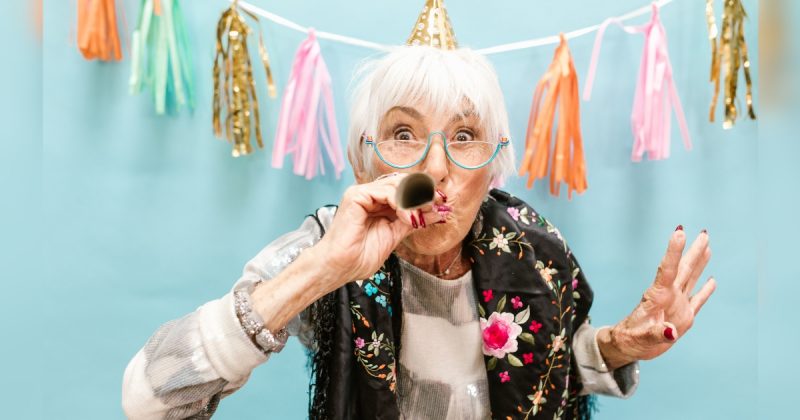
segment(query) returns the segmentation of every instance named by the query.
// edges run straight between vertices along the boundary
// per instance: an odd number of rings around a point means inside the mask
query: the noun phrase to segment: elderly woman
[[[423,46],[405,46],[368,65],[354,94],[348,150],[357,183],[346,190],[338,207],[321,207],[298,228],[275,240],[250,261],[230,293],[160,327],[129,364],[124,374],[123,407],[129,418],[206,418],[214,412],[220,400],[243,386],[254,369],[283,347],[288,335],[296,335],[310,350],[312,365],[310,418],[589,418],[592,393],[628,398],[638,383],[638,360],[655,358],[669,349],[692,325],[695,316],[716,287],[712,278],[693,296],[692,291],[710,257],[708,234],[703,230],[683,256],[686,237],[680,225],[672,235],[654,281],[632,313],[616,325],[596,329],[588,322],[593,293],[576,259],[556,228],[524,201],[492,187],[513,171],[514,162],[504,101],[495,73],[485,58],[465,48],[449,51]],[[435,180],[436,199],[421,209],[405,210],[395,201],[398,184],[411,172],[424,172]]]

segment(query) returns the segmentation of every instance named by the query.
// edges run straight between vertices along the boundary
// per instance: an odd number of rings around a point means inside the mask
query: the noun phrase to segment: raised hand
[[[671,238],[666,252],[658,268],[654,282],[644,293],[640,302],[630,314],[615,326],[601,329],[597,336],[598,344],[608,367],[612,369],[634,361],[652,359],[664,353],[682,336],[692,327],[695,317],[716,288],[716,283],[713,277],[709,278],[697,293],[692,293],[711,256],[708,233],[704,230],[699,234],[685,254],[683,252],[686,241],[686,236],[682,226],[678,226]]]
[[[442,220],[442,215],[432,210],[431,204],[419,210],[410,211],[399,209],[395,197],[398,185],[407,174],[398,173],[369,183],[354,185],[346,190],[332,224],[320,244],[326,247],[326,257],[328,265],[340,274],[342,283],[367,277],[377,271],[397,245],[416,228],[422,228]]]

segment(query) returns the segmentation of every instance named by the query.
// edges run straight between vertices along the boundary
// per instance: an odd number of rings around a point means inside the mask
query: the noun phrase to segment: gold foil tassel
[[[247,37],[251,31],[242,15],[238,11],[236,1],[222,15],[218,23],[217,30],[216,55],[213,71],[214,84],[213,121],[214,132],[217,137],[223,137],[223,107],[225,108],[224,127],[225,138],[233,144],[232,156],[236,157],[249,154],[253,149],[250,141],[251,130],[255,132],[258,148],[264,147],[260,126],[259,110],[252,67],[247,45]],[[260,38],[259,52],[264,65],[268,81],[268,91],[271,97],[275,97],[276,92],[263,39]]]
[[[706,14],[712,51],[711,71],[710,80],[715,87],[709,114],[709,121],[714,122],[714,115],[719,93],[720,80],[722,76],[722,70],[725,69],[724,90],[724,99],[725,117],[723,123],[723,129],[731,129],[738,115],[736,100],[736,95],[739,73],[739,69],[743,68],[746,87],[746,94],[745,98],[749,118],[755,120],[756,116],[753,108],[752,89],[752,81],[750,73],[750,62],[748,56],[746,42],[744,38],[744,21],[747,16],[743,6],[741,0],[724,0],[724,8],[721,20],[721,30],[717,27],[714,16],[713,5],[713,0],[706,0]]]

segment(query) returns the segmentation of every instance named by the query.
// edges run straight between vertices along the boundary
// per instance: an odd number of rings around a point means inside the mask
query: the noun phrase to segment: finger
[[[710,246],[707,246],[704,251],[699,261],[695,266],[690,275],[683,287],[683,291],[688,294],[691,293],[697,283],[698,279],[699,279],[710,260],[712,254]]]
[[[356,187],[352,197],[352,201],[362,207],[366,212],[375,212],[383,209],[388,205],[393,211],[398,209],[395,195],[396,187],[389,184],[363,184]]]
[[[691,297],[689,302],[692,309],[695,315],[697,314],[709,298],[716,288],[716,282],[714,278],[710,277],[709,279],[696,294]]]
[[[418,228],[418,221],[411,211],[398,209],[395,196],[396,186],[390,184],[372,183],[369,184],[363,184],[353,187],[348,192],[348,196],[351,202],[362,209],[365,213],[365,218],[386,216],[384,215],[389,209],[396,215],[389,220],[400,219],[404,223],[411,227]]]
[[[678,331],[674,324],[667,321],[663,321],[655,324],[648,329],[647,336],[648,341],[653,344],[674,343],[678,338]]]
[[[696,238],[686,253],[681,259],[678,268],[678,272],[675,281],[675,283],[681,291],[689,281],[692,273],[701,263],[701,258],[705,252],[705,250],[708,246],[708,235],[704,229]],[[704,268],[704,265],[699,268]]]
[[[685,233],[680,225],[671,236],[666,252],[658,268],[655,280],[654,285],[667,288],[672,285],[677,274],[678,267],[685,244]]]
[[[377,185],[391,185],[398,186],[402,179],[408,176],[408,173],[393,172],[386,174],[380,176],[371,182],[370,184]]]

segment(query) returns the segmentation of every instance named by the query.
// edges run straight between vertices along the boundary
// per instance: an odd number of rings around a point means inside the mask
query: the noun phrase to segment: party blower
[[[411,174],[403,179],[398,186],[396,194],[396,200],[399,208],[405,210],[413,210],[424,206],[433,202],[435,197],[435,182],[432,177],[424,173],[419,172]]]

